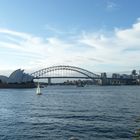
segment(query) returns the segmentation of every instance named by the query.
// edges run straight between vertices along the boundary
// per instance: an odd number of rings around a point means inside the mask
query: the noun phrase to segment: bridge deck
[[[89,77],[72,77],[64,76],[60,77],[60,76],[57,77],[58,76],[54,77],[48,77],[50,76],[46,77],[34,77],[34,79],[46,79],[50,78],[53,79],[51,78],[55,79],[56,78],[56,79],[61,78],[66,78],[79,79],[93,79]],[[92,78],[95,79],[101,79],[99,78]]]

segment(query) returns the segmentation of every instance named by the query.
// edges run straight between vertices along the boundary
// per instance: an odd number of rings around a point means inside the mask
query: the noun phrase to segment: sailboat
[[[42,95],[40,88],[39,82],[38,81],[36,92],[37,95]]]

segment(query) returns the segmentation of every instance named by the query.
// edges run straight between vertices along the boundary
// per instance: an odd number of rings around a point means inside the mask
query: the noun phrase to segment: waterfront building
[[[112,78],[120,78],[120,74],[116,73],[113,73],[112,76]]]
[[[101,78],[107,78],[107,76],[106,72],[102,73],[101,74]]]
[[[130,79],[131,77],[131,76],[126,74],[122,74],[121,77],[121,79]]]

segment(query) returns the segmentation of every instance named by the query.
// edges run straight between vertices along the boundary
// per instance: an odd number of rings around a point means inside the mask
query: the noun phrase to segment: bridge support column
[[[49,76],[48,81],[48,85],[51,85],[51,78]]]

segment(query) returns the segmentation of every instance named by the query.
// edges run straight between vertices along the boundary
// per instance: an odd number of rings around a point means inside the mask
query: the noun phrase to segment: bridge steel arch
[[[39,79],[45,75],[45,74],[53,71],[62,70],[68,70],[72,71],[77,72],[85,76],[85,78],[94,79],[99,79],[100,77],[100,75],[98,75],[85,69],[73,66],[60,65],[58,66],[54,66],[42,69],[32,73],[31,74],[35,79]],[[55,78],[54,76],[53,78]]]

